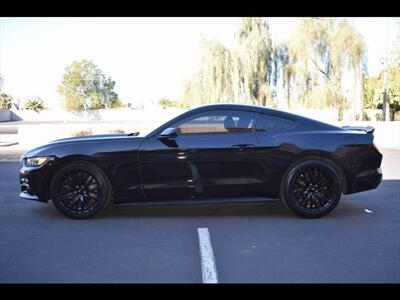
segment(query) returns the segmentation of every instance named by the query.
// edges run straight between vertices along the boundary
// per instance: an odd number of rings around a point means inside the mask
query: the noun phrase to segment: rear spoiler
[[[348,130],[352,130],[363,131],[369,134],[372,134],[374,132],[375,128],[371,126],[342,126],[342,128]]]

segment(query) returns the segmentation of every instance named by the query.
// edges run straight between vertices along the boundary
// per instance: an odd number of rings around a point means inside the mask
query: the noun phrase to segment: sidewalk
[[[12,146],[6,147],[1,147],[0,150],[0,161],[19,161],[20,158],[23,153],[27,151],[28,150],[22,149],[9,149],[14,146]]]

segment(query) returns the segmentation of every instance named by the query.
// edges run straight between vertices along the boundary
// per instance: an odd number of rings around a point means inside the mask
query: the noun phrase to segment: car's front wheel
[[[328,161],[312,159],[300,162],[287,170],[283,178],[280,189],[280,196],[285,205],[296,214],[302,217],[309,218],[316,218],[321,217],[331,212],[337,206],[342,194],[342,189],[340,176],[337,171]]]
[[[110,200],[112,191],[111,185],[107,177],[101,169],[94,164],[82,161],[69,163],[57,171],[51,182],[50,191],[52,200],[55,206],[60,212],[68,217],[75,219],[87,219],[99,213],[104,208],[105,208]]]

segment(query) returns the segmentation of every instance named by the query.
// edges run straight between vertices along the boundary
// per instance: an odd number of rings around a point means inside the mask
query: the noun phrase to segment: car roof
[[[262,106],[253,105],[235,104],[207,104],[205,105],[197,106],[187,112],[189,114],[191,114],[216,110],[237,110],[248,111],[266,114],[283,118],[302,123],[303,125],[307,124],[317,129],[332,129],[341,130],[341,128],[330,124],[306,117],[299,115],[283,111],[277,109],[269,108]]]
[[[194,113],[210,111],[217,110],[238,110],[249,111],[267,114],[278,116],[294,120],[297,120],[298,118],[302,118],[301,116],[286,112],[276,109],[269,108],[261,106],[252,105],[236,104],[208,104],[191,108],[190,112]]]
[[[238,104],[207,104],[194,107],[190,109],[184,113],[170,120],[156,129],[149,133],[148,136],[154,135],[160,132],[172,124],[179,121],[198,113],[214,111],[223,110],[230,110],[249,111],[257,113],[262,113],[270,115],[288,119],[296,122],[301,125],[311,127],[315,129],[341,130],[341,128],[309,118],[275,109],[263,107],[263,106],[250,105]]]

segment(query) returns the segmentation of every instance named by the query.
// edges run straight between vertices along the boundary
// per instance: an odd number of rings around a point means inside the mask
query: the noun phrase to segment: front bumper
[[[35,195],[32,195],[30,194],[26,191],[22,191],[19,196],[21,198],[29,200],[37,201],[41,202],[39,198]]]
[[[19,196],[23,199],[36,201],[43,202],[47,202],[49,193],[48,180],[49,176],[48,163],[40,167],[27,167],[21,164],[19,175],[21,192]]]

